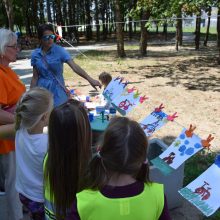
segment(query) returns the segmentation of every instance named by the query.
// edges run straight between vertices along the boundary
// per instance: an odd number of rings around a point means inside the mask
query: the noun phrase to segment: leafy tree
[[[165,3],[161,0],[138,0],[136,6],[130,11],[130,15],[134,18],[137,19],[138,17],[141,21],[141,34],[139,43],[139,47],[140,55],[143,56],[147,55],[147,50],[148,34],[147,30],[149,26],[148,20],[152,17],[153,18],[158,16],[161,11],[164,11],[163,7]]]

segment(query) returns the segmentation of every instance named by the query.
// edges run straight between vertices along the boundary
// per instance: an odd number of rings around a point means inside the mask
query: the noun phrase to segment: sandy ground
[[[212,141],[212,150],[216,152],[220,150],[220,95],[220,69],[217,64],[215,47],[203,48],[198,52],[189,47],[184,47],[178,52],[175,51],[173,46],[162,46],[160,47],[151,45],[148,49],[148,57],[143,58],[139,58],[133,55],[133,54],[118,64],[118,60],[107,61],[105,66],[105,58],[101,63],[102,67],[99,67],[99,62],[94,59],[83,62],[81,66],[86,69],[90,61],[96,66],[96,70],[92,71],[86,70],[96,79],[101,71],[107,71],[111,73],[113,77],[121,76],[130,81],[130,87],[134,86],[144,95],[150,98],[142,104],[136,107],[128,116],[133,118],[138,121],[142,120],[156,107],[163,103],[165,107],[164,111],[169,114],[178,113],[178,117],[174,123],[170,123],[157,132],[152,136],[163,138],[168,143],[172,142],[173,138],[177,137],[183,127],[188,128],[191,123],[197,127],[195,131],[202,139],[206,139],[210,133],[216,138]],[[73,80],[66,80],[67,84],[76,88],[83,94],[93,94],[92,88],[88,83],[77,76],[74,76]]]

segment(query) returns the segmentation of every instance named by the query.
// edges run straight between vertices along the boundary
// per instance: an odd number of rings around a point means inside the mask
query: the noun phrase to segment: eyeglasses
[[[15,49],[18,49],[19,47],[19,45],[15,44],[17,45],[8,45],[7,47]]]
[[[46,35],[42,37],[43,42],[44,41],[47,41],[51,39],[55,39],[56,36],[53,34],[49,35]]]

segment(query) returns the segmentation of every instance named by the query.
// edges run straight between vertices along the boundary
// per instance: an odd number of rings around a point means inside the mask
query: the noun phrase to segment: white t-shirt
[[[26,129],[19,129],[16,133],[15,141],[16,157],[16,184],[15,186],[17,191],[26,197],[33,201],[38,202],[44,202],[43,187],[43,161],[48,148],[48,134],[29,134]]]

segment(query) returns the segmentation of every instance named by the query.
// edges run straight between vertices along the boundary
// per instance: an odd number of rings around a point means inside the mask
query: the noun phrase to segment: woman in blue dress
[[[31,58],[31,64],[33,67],[33,76],[31,82],[31,87],[37,86],[46,88],[53,93],[54,99],[54,106],[58,106],[62,104],[68,100],[68,93],[66,90],[63,74],[63,64],[66,63],[70,66],[72,70],[85,79],[95,88],[97,86],[101,87],[100,82],[96,80],[91,77],[79,66],[73,61],[70,55],[63,47],[59,46],[54,43],[55,36],[54,31],[52,25],[47,24],[39,25],[38,32],[38,37],[40,41],[41,46],[33,51]]]

